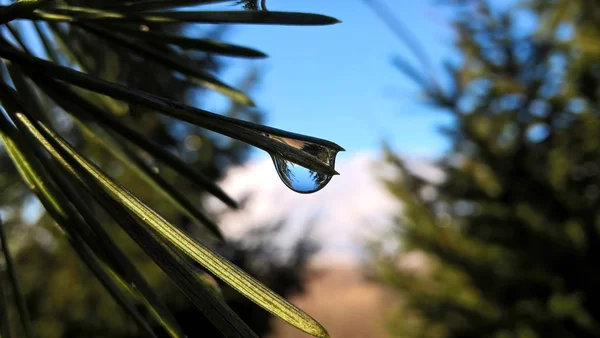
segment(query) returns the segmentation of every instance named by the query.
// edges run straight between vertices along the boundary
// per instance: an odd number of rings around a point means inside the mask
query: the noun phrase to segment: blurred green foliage
[[[445,64],[452,86],[442,86],[427,72],[419,72],[428,101],[455,118],[455,124],[442,131],[451,141],[451,148],[436,165],[445,173],[440,182],[410,172],[400,157],[386,149],[387,161],[399,169],[398,177],[387,181],[389,190],[404,204],[394,229],[398,247],[391,251],[379,248],[376,255],[380,279],[402,294],[402,303],[387,322],[392,336],[409,337],[579,338],[600,337],[600,272],[596,267],[600,257],[600,115],[600,2],[587,0],[518,1],[508,8],[495,2],[459,0],[451,2],[457,14],[454,25],[461,62]]]
[[[36,337],[142,337],[133,321],[111,297],[97,279],[79,259],[49,215],[44,213],[29,190],[20,180],[4,148],[0,146],[0,207],[8,229],[11,250],[15,256],[17,269]],[[85,61],[85,69],[89,74],[191,105],[203,106],[208,98],[206,91],[170,69],[133,54],[128,50],[112,44],[110,49],[104,40],[83,30],[65,29],[64,41],[78,58]],[[120,112],[148,138],[161,145],[213,180],[222,178],[227,168],[246,160],[248,145],[183,122],[162,116],[144,107],[124,103],[114,109]],[[260,236],[250,236],[248,241],[213,245],[219,252],[284,297],[302,290],[302,269],[316,248],[309,240],[300,238],[290,259],[281,261],[272,240],[275,231],[267,224]],[[72,119],[51,101],[42,96],[54,128],[67,138],[78,150],[103,168],[150,206],[198,238],[209,239],[207,231],[176,209],[134,172],[120,162],[103,146],[76,129]],[[174,315],[189,337],[215,337],[221,334],[187,299],[175,285],[103,210],[89,201],[101,223],[106,225],[114,239],[145,276]],[[222,293],[234,311],[259,335],[265,335],[270,329],[270,314],[224,285],[220,285]],[[146,156],[146,160],[181,193],[201,209],[204,192],[171,169]],[[222,26],[201,27],[197,25],[180,24],[165,26],[150,27],[153,32],[182,33],[219,40],[226,35],[227,29]],[[219,74],[227,65],[226,59],[207,53],[188,50],[185,55],[203,70]],[[233,103],[221,114],[258,123],[262,121],[262,113],[255,108]],[[250,94],[260,79],[260,70],[251,67],[236,87]],[[67,1],[71,5],[107,5],[108,1],[75,1]],[[22,32],[34,27],[28,22],[10,23]],[[218,283],[198,266],[198,273],[210,285]],[[43,216],[32,224],[27,223],[28,216],[39,211]],[[13,324],[18,322],[14,307],[9,307],[9,315]],[[25,42],[36,44],[31,35],[23,34]],[[14,335],[20,336],[19,325],[12,325]],[[145,307],[140,305],[138,310],[150,318]],[[53,48],[62,51],[56,39]],[[159,337],[167,336],[156,327]],[[4,273],[0,268],[0,278],[6,280]],[[10,292],[5,298],[12,300]]]

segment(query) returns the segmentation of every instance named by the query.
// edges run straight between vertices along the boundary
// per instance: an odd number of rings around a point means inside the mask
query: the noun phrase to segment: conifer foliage
[[[600,337],[600,270],[596,267],[600,257],[600,113],[598,109],[600,96],[600,5],[593,1],[574,0],[542,1],[518,1],[509,8],[494,1],[453,1],[457,14],[455,26],[461,63],[445,65],[452,84],[451,88],[442,88],[427,74],[403,62],[401,69],[421,83],[429,101],[454,118],[456,123],[443,131],[451,143],[451,148],[437,164],[444,172],[443,182],[436,183],[408,172],[399,156],[387,151],[388,161],[400,169],[401,175],[387,182],[389,189],[404,205],[395,227],[400,248],[393,253],[379,252],[379,277],[402,294],[402,305],[388,321],[391,334],[398,337],[507,337],[532,338]],[[418,268],[406,262],[420,257]]]
[[[136,325],[143,337],[186,337],[186,332],[115,238],[123,232],[170,278],[206,319],[225,337],[255,337],[255,333],[225,302],[221,294],[206,282],[207,273],[277,317],[314,336],[327,337],[325,329],[307,314],[214,251],[214,240],[223,240],[220,229],[203,210],[171,182],[184,179],[192,183],[196,193],[211,194],[234,209],[238,204],[214,182],[224,166],[218,160],[239,159],[243,143],[260,148],[273,156],[323,175],[335,175],[334,163],[326,161],[313,150],[342,150],[332,142],[264,126],[234,115],[254,103],[247,93],[218,79],[213,73],[218,67],[214,54],[245,58],[264,58],[265,54],[252,48],[224,43],[216,39],[199,37],[182,28],[186,24],[247,24],[312,26],[338,23],[337,19],[317,14],[268,11],[264,1],[231,1],[232,5],[243,5],[244,9],[206,10],[204,6],[225,0],[149,0],[127,1],[73,0],[21,0],[0,2],[0,139],[3,145],[1,156],[9,156],[13,167],[2,166],[1,178],[17,171],[65,236],[76,254]],[[7,289],[15,296],[21,326],[17,331],[8,320],[0,320],[0,333],[21,332],[28,337],[54,328],[31,326],[26,302],[19,286],[18,266],[14,266],[6,235],[1,231],[0,246],[3,250],[2,279],[0,283],[0,314],[4,317]],[[190,125],[225,136],[229,142],[213,137],[204,139],[205,160],[200,171],[190,164],[202,151],[185,158],[176,148],[181,143],[172,127],[190,131]],[[231,117],[198,108],[184,96],[191,89],[216,92],[234,102]],[[125,181],[117,180],[119,168],[103,166],[96,153],[85,151],[98,146],[118,160],[136,175]],[[142,179],[151,191],[142,198],[127,188],[134,179]],[[157,195],[177,213],[167,215],[148,205]],[[204,238],[189,234],[189,223],[205,227]],[[212,155],[220,146],[235,154],[231,156]],[[207,134],[203,132],[191,139],[188,144],[200,144]],[[74,132],[65,133],[64,122],[75,125]],[[187,221],[178,224],[174,214]],[[144,128],[149,123],[159,127]],[[14,182],[0,182],[11,187]]]

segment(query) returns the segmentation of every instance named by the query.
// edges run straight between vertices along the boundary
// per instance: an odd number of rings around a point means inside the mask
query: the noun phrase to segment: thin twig
[[[422,46],[414,37],[413,33],[409,31],[407,27],[402,24],[402,22],[393,15],[391,9],[382,2],[378,0],[363,0],[365,4],[369,6],[378,17],[392,32],[398,39],[406,45],[423,66],[423,71],[426,73],[432,87],[430,88],[424,88],[434,93],[442,93],[441,88],[436,78],[433,74],[433,65]]]
[[[8,243],[6,233],[0,215],[0,244],[5,259],[7,271],[12,285],[19,315],[24,331],[26,337],[33,338],[29,316],[23,295],[20,289],[13,260],[8,248]]]
[[[413,38],[414,34],[409,31],[392,13],[391,9],[381,2],[377,0],[363,0],[375,13],[388,27],[396,36],[400,40],[407,45],[407,46],[419,60],[426,69],[430,70],[432,65],[426,53],[418,42]]]
[[[0,266],[0,338],[10,338],[11,334],[8,315],[8,307],[5,291],[5,287],[3,278],[5,267],[2,263]]]

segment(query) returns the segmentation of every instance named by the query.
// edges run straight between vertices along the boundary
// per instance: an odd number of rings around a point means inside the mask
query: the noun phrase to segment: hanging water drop
[[[301,193],[313,193],[323,188],[331,179],[332,175],[322,174],[311,170],[276,156],[271,155],[276,169],[281,179],[287,187],[294,191]]]
[[[301,193],[313,193],[321,189],[327,185],[331,179],[333,175],[321,173],[307,168],[287,160],[280,156],[271,154],[276,169],[280,178],[287,187],[296,192]],[[317,160],[333,168],[335,167],[335,161],[337,152],[344,149],[336,149],[330,148],[316,143],[270,135],[266,135],[271,138],[303,151],[312,156]]]

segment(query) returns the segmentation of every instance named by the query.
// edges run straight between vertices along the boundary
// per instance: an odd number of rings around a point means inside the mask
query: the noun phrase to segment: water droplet
[[[307,168],[292,162],[279,156],[271,154],[276,169],[281,179],[286,186],[292,190],[299,193],[313,193],[321,189],[327,185],[331,179],[332,175],[321,173]],[[313,156],[330,167],[335,168],[335,161],[337,153],[341,149],[333,149],[316,143],[270,135],[266,135],[271,138],[301,150]]]
[[[332,176],[331,175],[323,174],[313,171],[276,156],[272,156],[275,167],[281,179],[287,187],[294,191],[301,193],[313,193],[323,188],[330,180]]]

